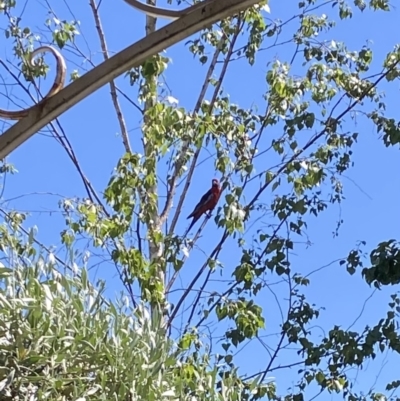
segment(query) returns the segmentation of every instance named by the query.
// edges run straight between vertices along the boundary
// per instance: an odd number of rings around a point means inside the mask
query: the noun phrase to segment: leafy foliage
[[[336,30],[340,23],[381,11],[392,12],[387,0],[355,1],[300,1],[288,20],[271,19],[265,2],[198,33],[185,44],[194,68],[200,66],[206,73],[193,109],[179,105],[167,83],[173,60],[162,52],[126,74],[126,94],[111,85],[111,93],[125,148],[100,196],[85,175],[65,134],[50,128],[75,165],[84,184],[85,194],[61,200],[60,207],[65,223],[61,228],[61,241],[68,263],[63,262],[23,227],[29,223],[22,212],[0,210],[5,220],[0,229],[0,245],[5,261],[0,268],[0,395],[4,400],[29,399],[79,400],[94,399],[256,400],[261,399],[295,401],[314,398],[314,394],[337,394],[349,401],[382,400],[384,396],[396,401],[397,377],[380,390],[356,381],[354,375],[384,355],[399,356],[400,346],[398,294],[390,294],[387,312],[344,328],[342,316],[327,316],[323,305],[314,304],[309,290],[321,285],[308,269],[309,257],[302,264],[293,256],[311,245],[309,224],[323,219],[324,212],[345,202],[344,176],[353,168],[363,135],[360,124],[376,129],[385,148],[400,143],[400,121],[389,115],[383,89],[391,88],[400,76],[400,46],[394,44],[381,59],[371,42],[353,49],[350,42],[337,40]],[[400,283],[399,243],[395,240],[383,241],[370,254],[370,267],[366,267],[363,239],[346,257],[334,261],[339,275],[347,272],[351,281],[360,276],[379,289]],[[0,3],[6,34],[26,81],[45,76],[50,68],[43,59],[31,68],[24,61],[40,36],[16,17],[19,5],[10,0]],[[210,170],[221,179],[223,194],[212,219],[207,215],[194,236],[181,229],[182,212],[191,191],[199,189]],[[238,64],[251,75],[264,50],[289,49],[263,63],[262,101],[250,107],[233,103],[226,87],[226,74]],[[50,44],[81,54],[77,21],[54,17],[45,24],[51,33]],[[91,269],[104,262],[120,281],[122,294],[118,302],[106,298],[111,280],[95,288]],[[139,118],[141,134],[129,136],[118,103],[117,92],[129,100]],[[251,351],[253,373],[243,371],[239,352],[256,343],[265,354]],[[108,53],[100,23],[96,23],[103,54]],[[100,17],[95,1],[90,0],[96,22]],[[4,175],[15,170],[6,162],[0,171]],[[201,237],[207,224],[212,224],[212,234]],[[340,302],[342,288],[337,288],[334,302]],[[265,304],[264,299],[270,294],[276,305]],[[333,235],[339,236],[340,220]],[[284,370],[282,377],[269,377]],[[199,169],[207,163],[208,172]],[[131,150],[129,140],[136,140]],[[20,80],[18,84],[29,93]]]
[[[162,400],[177,397],[182,400],[189,400],[193,397],[216,397],[237,400],[238,380],[233,372],[229,377],[219,378],[207,354],[192,357],[184,363],[179,362],[181,349],[165,336],[162,327],[162,317],[149,313],[145,307],[132,308],[125,296],[114,303],[104,300],[104,282],[97,290],[89,283],[87,268],[75,268],[74,274],[59,274],[59,263],[53,256],[46,258],[33,246],[34,235],[28,241],[9,232],[6,226],[2,225],[1,251],[16,255],[0,267],[0,388],[2,400],[13,400],[17,398],[42,400],[89,399],[107,400],[113,397],[124,399],[157,399]],[[215,387],[217,383],[225,389],[222,396]],[[194,344],[198,348],[203,346],[197,339]]]
[[[371,284],[372,283],[379,287],[379,284],[385,285],[392,284],[396,284],[400,283],[400,270],[399,266],[400,260],[400,255],[398,242],[391,240],[380,243],[377,248],[372,251],[370,257],[372,267],[363,269],[362,273],[367,283]]]

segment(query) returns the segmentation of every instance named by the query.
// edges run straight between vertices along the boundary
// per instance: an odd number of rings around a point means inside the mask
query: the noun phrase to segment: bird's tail
[[[192,222],[191,223],[188,229],[187,230],[187,234],[193,226],[197,221],[199,218],[199,216],[193,216]]]

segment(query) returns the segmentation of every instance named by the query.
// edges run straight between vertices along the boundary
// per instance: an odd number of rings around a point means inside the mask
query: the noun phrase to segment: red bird
[[[214,209],[217,204],[221,194],[221,190],[218,179],[212,179],[212,185],[211,189],[204,194],[195,208],[191,214],[186,218],[194,217],[187,231],[188,232],[201,216],[203,214]]]

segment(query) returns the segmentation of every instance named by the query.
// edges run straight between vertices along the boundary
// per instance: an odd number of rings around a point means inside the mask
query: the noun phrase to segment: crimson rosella
[[[203,214],[214,209],[217,204],[221,194],[221,190],[218,179],[212,179],[212,185],[211,189],[204,194],[196,206],[193,211],[187,218],[194,217],[187,231],[188,232],[201,216]]]

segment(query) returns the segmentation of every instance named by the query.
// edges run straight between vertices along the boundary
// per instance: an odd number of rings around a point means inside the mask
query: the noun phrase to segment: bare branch
[[[217,257],[222,248],[223,244],[228,237],[228,233],[226,229],[220,241],[214,249],[205,263],[201,267],[196,275],[191,282],[173,310],[171,314],[168,323],[169,327],[172,323],[184,301],[192,289],[195,284],[207,267],[209,260]]]
[[[312,138],[308,142],[306,145],[295,154],[288,159],[276,173],[275,177],[277,177],[286,169],[287,165],[295,160],[316,142],[320,138],[329,130],[329,121],[338,121],[350,111],[374,88],[392,71],[396,68],[399,63],[400,62],[396,62],[384,73],[368,88],[364,92],[359,98],[355,100],[341,113],[337,117],[333,118],[332,116],[334,111],[344,97],[341,97],[332,109],[325,126],[323,130],[322,130]],[[248,212],[250,210],[259,197],[264,191],[274,180],[272,179],[261,186],[252,199],[245,208]]]
[[[117,116],[118,121],[120,126],[121,134],[126,153],[130,153],[132,152],[129,140],[128,132],[118,99],[117,91],[116,86],[113,80],[109,82],[110,86],[110,91],[112,100]],[[99,14],[98,9],[94,0],[89,1],[95,21],[96,28],[99,38],[104,59],[105,60],[109,59],[108,51],[106,41]]]

